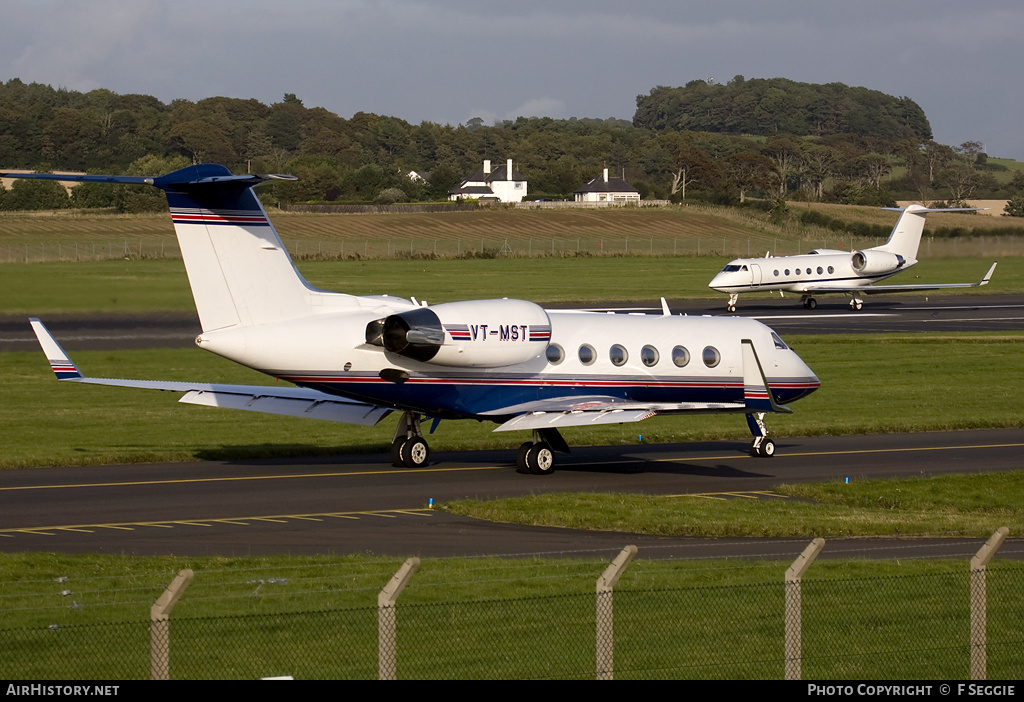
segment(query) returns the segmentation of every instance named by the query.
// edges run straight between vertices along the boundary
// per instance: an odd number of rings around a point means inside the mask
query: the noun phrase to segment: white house
[[[640,195],[638,190],[620,178],[609,177],[609,170],[605,168],[602,176],[595,177],[575,192],[575,202],[605,202],[615,204],[627,204],[631,203],[640,204]]]
[[[505,166],[492,169],[491,160],[484,160],[482,167],[475,172],[457,186],[448,191],[449,200],[473,199],[516,203],[521,202],[527,194],[527,183],[520,173],[514,170],[512,163],[512,159],[508,159]]]

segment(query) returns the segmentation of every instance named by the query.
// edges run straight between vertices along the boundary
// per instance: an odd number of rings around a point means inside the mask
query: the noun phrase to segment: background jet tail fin
[[[956,212],[975,211],[987,208],[928,208],[920,205],[912,204],[904,208],[881,208],[886,210],[902,212],[894,227],[887,242],[875,249],[903,256],[906,260],[916,260],[925,221],[925,217],[928,213],[941,212]]]

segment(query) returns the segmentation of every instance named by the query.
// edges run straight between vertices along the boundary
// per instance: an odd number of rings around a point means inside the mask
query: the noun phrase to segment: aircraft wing
[[[849,286],[844,287],[838,286],[809,284],[804,288],[804,292],[825,293],[852,293],[869,294],[892,293],[922,291],[949,288],[970,288],[983,286],[989,283],[997,265],[995,261],[986,274],[980,281],[973,283],[921,284],[875,285],[867,285],[859,287]]]
[[[711,403],[640,403],[610,396],[570,396],[514,405],[485,413],[494,416],[516,414],[493,431],[511,431],[633,422],[638,422],[659,414],[670,414],[712,412],[741,412],[746,413],[769,412],[790,413],[789,407],[777,405],[772,395],[752,341],[743,339],[743,401]]]
[[[370,426],[377,423],[391,412],[390,408],[360,403],[306,388],[251,385],[237,385],[86,377],[82,374],[39,319],[31,318],[30,323],[57,379],[83,383],[160,390],[185,393],[179,401],[185,403],[325,420]]]

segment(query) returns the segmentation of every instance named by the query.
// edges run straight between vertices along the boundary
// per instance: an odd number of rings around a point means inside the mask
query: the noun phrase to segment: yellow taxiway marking
[[[214,523],[246,526],[255,521],[262,522],[285,523],[293,520],[322,521],[328,517],[357,520],[364,517],[375,517],[396,518],[400,515],[413,516],[430,516],[433,510],[428,508],[416,509],[403,508],[392,510],[378,510],[359,512],[306,514],[298,515],[270,515],[217,519],[193,520],[167,520],[155,522],[135,522],[104,524],[54,525],[37,527],[0,529],[0,537],[11,537],[16,534],[29,534],[53,536],[55,532],[70,532],[93,533],[97,529],[112,529],[133,530],[140,527],[173,528],[177,526],[188,526],[211,527]]]
[[[510,467],[508,464],[503,466],[484,466],[433,468],[423,468],[403,470],[374,470],[347,472],[241,476],[228,476],[204,478],[191,478],[160,480],[128,481],[42,485],[33,485],[0,487],[0,492],[5,492],[40,489],[139,486],[220,482],[230,482],[285,479],[346,477],[373,475],[390,475],[408,473],[455,472],[505,469]]]
[[[410,473],[422,474],[436,472],[451,472],[507,470],[509,465],[470,466],[405,469],[400,470],[390,469],[343,472],[240,476],[227,476],[203,478],[187,478],[167,480],[155,480],[34,485],[0,487],[0,493],[16,491],[100,487],[145,486],[223,482],[319,478],[335,478],[374,475],[390,475]],[[940,451],[1024,447],[1024,443],[1015,443],[927,447],[887,448],[832,451],[798,452],[779,454],[775,459],[793,457],[849,455],[862,454]],[[730,454],[714,456],[682,455],[671,457],[648,457],[641,455],[624,456],[625,461],[658,462],[688,462],[752,458],[738,451]],[[575,464],[574,467],[622,464],[623,460],[597,461]],[[655,450],[654,445],[642,447],[647,450]]]
[[[919,447],[866,449],[837,451],[800,452],[789,452],[776,455],[783,458],[793,457],[849,455],[860,454],[911,452],[939,451],[973,449],[1024,447],[1024,443],[1009,443],[1005,444],[971,445],[962,445],[931,447]],[[745,457],[738,454],[717,456],[697,456],[691,457],[683,456],[663,458],[637,459],[655,462],[701,461],[716,460],[725,460]]]

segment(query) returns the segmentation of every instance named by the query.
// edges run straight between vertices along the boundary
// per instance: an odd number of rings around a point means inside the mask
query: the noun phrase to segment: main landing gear
[[[555,470],[555,458],[554,454],[556,451],[568,453],[569,447],[556,429],[533,430],[533,441],[523,443],[518,449],[516,459],[516,469],[520,474],[551,475]]]
[[[391,447],[391,453],[392,465],[396,467],[419,468],[427,465],[429,458],[429,447],[426,441],[422,436],[420,428],[421,417],[419,413],[411,412],[405,412],[399,421]]]
[[[864,301],[860,298],[854,295],[851,300],[849,304],[851,310],[858,311],[862,309]]]
[[[810,295],[804,295],[801,301],[804,308],[809,310],[813,310],[817,308],[817,303],[815,299]]]
[[[776,448],[774,442],[767,436],[768,432],[764,420],[764,413],[746,414],[748,425],[754,437],[750,446],[750,455],[756,457],[770,457],[774,455]]]

